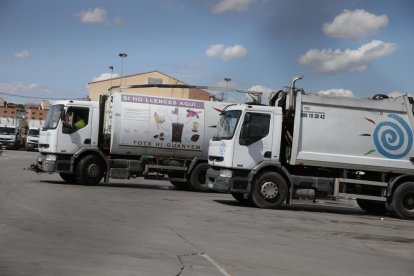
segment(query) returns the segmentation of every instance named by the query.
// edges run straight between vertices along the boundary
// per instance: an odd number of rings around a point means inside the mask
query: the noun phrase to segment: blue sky
[[[121,74],[121,60],[118,54],[124,52],[128,55],[124,60],[123,75],[127,75],[158,70],[190,84],[199,85],[225,86],[224,77],[231,78],[230,87],[245,89],[277,90],[290,84],[291,79],[297,75],[304,75],[304,80],[297,84],[307,92],[346,95],[366,98],[378,93],[386,94],[413,93],[414,35],[414,1],[408,0],[178,0],[111,0],[93,1],[77,0],[67,1],[45,0],[0,0],[0,93],[0,97],[13,102],[37,102],[35,99],[15,97],[9,95],[55,98],[79,98],[87,95],[87,83],[110,75],[109,65],[114,67],[114,75]],[[232,100],[237,97],[229,94],[226,100]]]

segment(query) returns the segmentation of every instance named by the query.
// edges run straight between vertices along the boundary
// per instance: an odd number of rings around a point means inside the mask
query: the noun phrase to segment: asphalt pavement
[[[108,184],[102,183],[95,186],[72,185],[66,183],[56,174],[38,174],[25,170],[36,159],[37,152],[13,151],[5,150],[0,157],[0,275],[201,275],[347,275],[414,275],[414,221],[403,220],[367,214],[351,202],[319,202],[315,204],[310,201],[285,207],[278,210],[266,210],[241,205],[229,195],[216,193],[202,193],[179,191],[167,182],[145,180],[141,178],[123,181],[115,180]]]

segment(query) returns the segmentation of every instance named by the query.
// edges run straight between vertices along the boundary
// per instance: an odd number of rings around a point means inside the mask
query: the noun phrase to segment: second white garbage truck
[[[207,183],[210,188],[231,193],[237,200],[264,208],[276,208],[285,203],[290,203],[300,189],[312,189],[317,197],[331,195],[355,198],[360,207],[368,212],[383,213],[389,210],[400,218],[414,219],[414,166],[413,129],[414,125],[413,106],[413,99],[407,96],[389,98],[384,95],[377,95],[371,99],[364,99],[324,96],[305,93],[295,87],[296,77],[288,91],[279,91],[272,99],[269,106],[239,104],[230,106],[223,111],[215,134],[210,142],[209,153],[209,163],[212,167],[207,172]]]
[[[38,150],[39,135],[43,122],[42,120],[30,120],[28,123],[28,129],[26,134],[25,147],[26,151],[37,150]]]
[[[104,178],[106,182],[111,178],[126,179],[132,177],[140,177],[169,180],[172,184],[181,189],[191,188],[198,191],[206,190],[205,181],[205,173],[209,166],[207,160],[208,143],[213,134],[221,112],[229,103],[163,97],[115,92],[107,96],[102,96],[100,102],[67,100],[54,102],[40,132],[39,143],[40,155],[31,169],[37,172],[58,173],[65,181],[83,184],[97,184]]]
[[[3,146],[8,149],[13,149],[18,150],[20,146],[21,138],[21,133],[20,122],[21,120],[17,118],[10,118],[0,117],[0,147]]]

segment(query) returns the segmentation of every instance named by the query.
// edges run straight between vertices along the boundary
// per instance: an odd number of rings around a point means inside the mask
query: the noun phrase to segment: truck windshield
[[[43,129],[46,130],[51,129],[55,129],[58,125],[62,113],[64,109],[64,106],[62,105],[53,105],[49,111],[47,117],[43,126]]]
[[[238,122],[240,118],[242,112],[239,110],[231,110],[229,111],[223,111],[220,117],[219,123],[217,127],[216,131],[213,137],[214,142],[215,141],[232,139],[233,136]]]
[[[7,135],[14,135],[15,133],[15,128],[9,127],[0,127],[0,134]]]

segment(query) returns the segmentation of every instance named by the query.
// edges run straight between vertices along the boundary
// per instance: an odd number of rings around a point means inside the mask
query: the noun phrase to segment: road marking
[[[199,253],[199,255],[203,257],[216,267],[223,275],[227,276],[231,276],[226,270],[215,261],[209,256],[207,254],[203,253]]]

